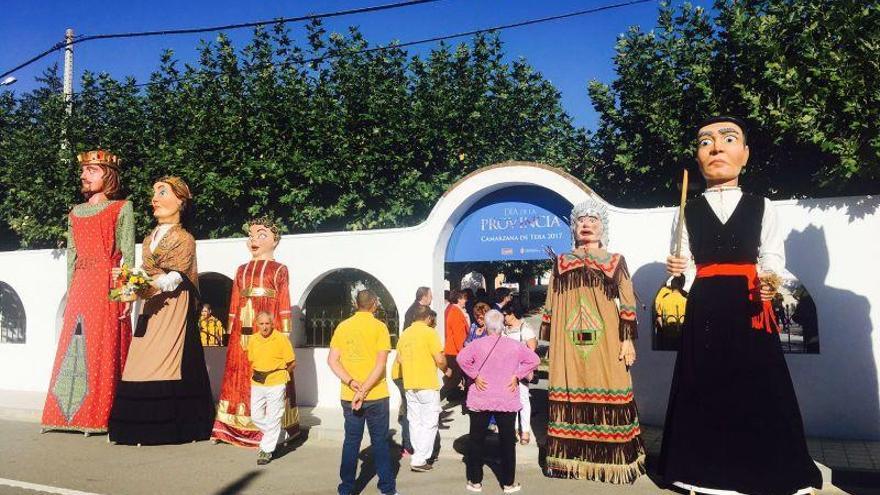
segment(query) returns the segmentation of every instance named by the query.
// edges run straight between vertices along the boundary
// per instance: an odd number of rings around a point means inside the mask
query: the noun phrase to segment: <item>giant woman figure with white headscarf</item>
[[[624,256],[608,251],[609,220],[606,206],[591,199],[574,206],[570,218],[574,247],[572,251],[554,257],[542,324],[542,333],[550,339],[549,411],[546,474],[551,477],[583,479],[612,483],[633,483],[645,470],[645,454],[629,369],[636,357],[633,341],[637,336],[636,299]]]

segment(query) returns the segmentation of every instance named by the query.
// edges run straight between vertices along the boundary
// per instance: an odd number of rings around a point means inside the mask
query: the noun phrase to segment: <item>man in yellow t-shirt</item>
[[[285,389],[295,366],[295,356],[291,343],[285,335],[273,330],[273,314],[263,311],[256,316],[255,325],[259,333],[250,337],[247,348],[247,354],[253,370],[251,385],[251,419],[263,435],[260,442],[257,464],[264,465],[270,462],[281,433],[281,424],[285,406]]]
[[[436,313],[427,306],[420,306],[415,310],[412,325],[405,330],[398,341],[395,368],[399,365],[402,376],[413,452],[410,461],[412,471],[423,472],[431,470],[433,466],[427,462],[432,454],[439,425],[440,403],[440,382],[438,378],[437,370],[446,371],[447,365],[444,350],[437,333],[433,327],[436,321]]]
[[[378,307],[378,298],[371,290],[361,290],[356,296],[357,312],[337,326],[331,339],[328,364],[342,383],[341,402],[343,408],[345,437],[343,445],[340,472],[341,482],[338,487],[338,494],[347,495],[354,492],[358,457],[365,424],[369,429],[378,480],[378,489],[385,495],[396,494],[396,482],[391,463],[389,445],[387,439],[389,427],[389,393],[385,378],[387,358],[391,349],[389,332],[385,324],[375,318],[374,314]]]

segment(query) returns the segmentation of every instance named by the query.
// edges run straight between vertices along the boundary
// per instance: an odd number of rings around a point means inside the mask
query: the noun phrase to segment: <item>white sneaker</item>
[[[511,493],[515,493],[521,491],[522,487],[520,483],[516,483],[513,485],[503,487],[503,493],[507,494]]]

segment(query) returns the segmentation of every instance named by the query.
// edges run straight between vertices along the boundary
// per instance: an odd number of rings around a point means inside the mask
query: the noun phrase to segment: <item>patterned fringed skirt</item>
[[[619,484],[632,483],[645,472],[645,454],[636,407],[632,399],[632,389],[613,390],[607,389],[550,389],[547,447],[547,473],[550,477],[584,479]],[[591,402],[597,399],[610,402]]]
[[[550,477],[584,479],[617,484],[632,483],[645,472],[645,453],[629,370],[619,358],[622,342],[637,338],[636,300],[623,256],[602,250],[578,250],[556,257],[550,283],[543,324],[550,327],[550,375],[546,473]]]

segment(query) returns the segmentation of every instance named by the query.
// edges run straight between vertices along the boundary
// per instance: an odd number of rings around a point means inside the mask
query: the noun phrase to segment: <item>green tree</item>
[[[78,190],[78,174],[72,149],[63,149],[61,137],[68,123],[57,66],[52,66],[37,80],[43,84],[40,88],[12,102],[8,93],[2,97],[2,122],[0,126],[0,187],[3,191],[0,215],[10,230],[16,234],[20,247],[61,247],[67,228],[66,216]]]
[[[720,77],[732,91],[731,97],[761,129],[762,146],[767,146],[766,162],[784,171],[779,183],[767,181],[767,187],[786,195],[802,195],[811,192],[810,185],[826,194],[877,193],[880,182],[880,31],[880,3],[854,0],[819,2],[774,0],[730,3],[717,17],[724,49],[718,60],[731,70]]]
[[[742,116],[752,123],[750,143],[753,153],[743,179],[750,187],[776,198],[875,193],[880,175],[880,140],[877,127],[880,120],[880,91],[877,84],[880,58],[880,5],[855,1],[813,2],[806,0],[776,0],[750,1],[716,0],[714,17],[704,9],[686,3],[677,9],[665,3],[660,7],[657,28],[647,33],[634,26],[618,40],[614,61],[618,76],[609,86],[592,80],[589,86],[590,99],[599,115],[599,125],[592,140],[603,174],[624,187],[609,190],[611,199],[629,205],[673,204],[681,169],[686,166],[697,172],[693,159],[693,133],[698,122],[710,114],[727,113]]]
[[[424,57],[412,56],[395,45],[368,52],[369,43],[354,27],[344,34],[326,32],[319,21],[308,25],[306,43],[296,47],[284,25],[256,29],[250,42],[239,51],[224,34],[199,44],[199,61],[180,67],[172,52],[164,52],[145,90],[132,79],[117,80],[106,74],[84,73],[71,115],[67,118],[56,71],[49,71],[40,89],[15,99],[8,93],[0,95],[0,184],[3,220],[15,236],[14,244],[24,247],[59,246],[63,241],[66,211],[79,200],[74,153],[99,146],[117,153],[123,161],[123,181],[135,208],[138,237],[146,235],[154,222],[148,212],[152,181],[166,174],[182,176],[195,194],[196,222],[191,228],[198,239],[242,235],[241,226],[251,215],[266,214],[278,219],[291,232],[409,226],[424,219],[441,194],[457,180],[485,164],[511,159],[533,160],[559,164],[582,177],[591,173],[587,135],[575,127],[561,106],[559,92],[522,59],[507,63],[498,36],[479,36],[454,48],[443,44]],[[62,129],[67,129],[68,149],[60,149]]]

